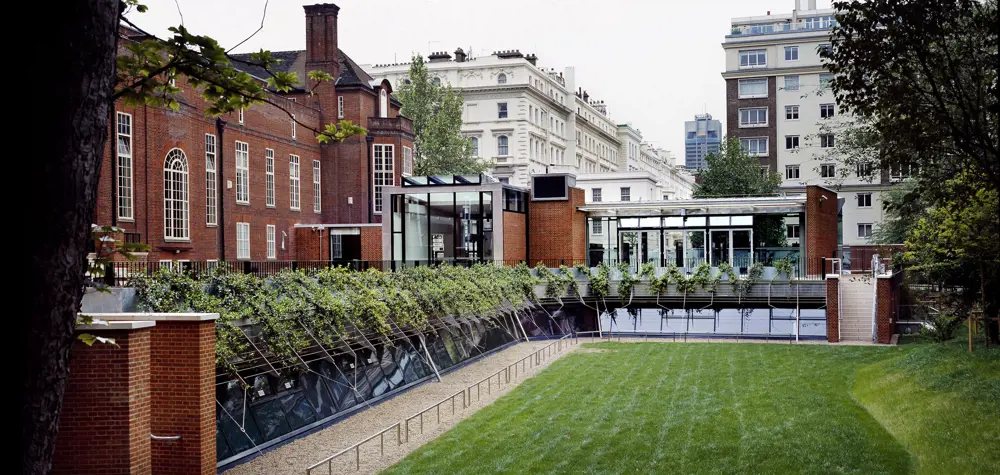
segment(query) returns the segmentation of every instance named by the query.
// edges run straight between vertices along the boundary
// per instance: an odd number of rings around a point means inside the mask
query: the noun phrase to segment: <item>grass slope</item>
[[[969,353],[961,341],[944,345],[925,344],[908,350],[902,355],[860,369],[852,392],[871,414],[917,458],[919,473],[936,474],[979,474],[1000,473],[1000,351]]]
[[[910,473],[916,461],[895,438],[850,396],[855,373],[862,367],[903,353],[899,348],[726,344],[604,344],[594,345],[600,352],[577,352],[558,361],[545,372],[392,467],[387,473],[865,473]]]

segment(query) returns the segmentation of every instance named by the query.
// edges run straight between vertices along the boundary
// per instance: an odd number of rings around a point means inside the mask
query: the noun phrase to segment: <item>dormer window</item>
[[[388,117],[388,97],[387,93],[385,89],[381,89],[380,94],[380,117],[384,118]]]

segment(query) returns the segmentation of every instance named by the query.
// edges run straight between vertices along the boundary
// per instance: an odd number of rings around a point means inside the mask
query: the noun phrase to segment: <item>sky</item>
[[[482,1],[476,0],[339,0],[339,46],[360,65],[407,61],[411,54],[471,49],[476,56],[486,56],[497,50],[518,49],[524,54],[536,53],[540,67],[576,67],[577,82],[596,100],[604,100],[615,123],[630,123],[641,131],[646,142],[670,150],[683,162],[684,122],[705,111],[725,124],[725,83],[720,74],[725,66],[721,44],[730,28],[730,18],[791,12],[795,0],[716,0],[708,1],[648,0],[643,1],[539,0]],[[191,33],[209,35],[227,48],[238,44],[258,29],[264,16],[263,29],[234,52],[297,50],[305,48],[305,23],[302,5],[319,2],[271,0],[264,15],[265,0],[144,0],[150,11],[128,17],[148,32],[166,37],[168,28],[182,23]],[[829,8],[829,1],[819,0],[819,8]]]

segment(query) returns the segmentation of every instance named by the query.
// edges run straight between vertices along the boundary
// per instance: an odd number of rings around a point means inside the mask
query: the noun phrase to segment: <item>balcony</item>
[[[809,19],[795,23],[775,23],[744,25],[736,25],[732,26],[730,34],[726,37],[741,37],[809,31],[817,31],[830,30],[836,25],[836,21],[829,17],[825,17],[814,20]]]
[[[370,134],[377,135],[413,134],[413,125],[411,119],[401,116],[391,118],[368,117],[368,129]]]

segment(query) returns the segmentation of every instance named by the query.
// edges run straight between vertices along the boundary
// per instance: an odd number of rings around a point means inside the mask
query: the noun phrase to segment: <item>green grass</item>
[[[391,473],[726,473],[738,474],[823,473],[891,474],[900,473],[996,473],[1000,466],[998,420],[1000,416],[1000,353],[968,355],[957,345],[906,345],[898,347],[866,347],[742,344],[627,344],[603,343],[566,356],[540,374],[387,470]]]

